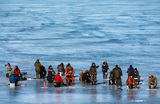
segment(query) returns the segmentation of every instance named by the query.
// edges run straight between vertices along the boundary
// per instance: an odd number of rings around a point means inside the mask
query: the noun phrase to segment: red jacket
[[[134,84],[132,83],[136,84],[137,84],[137,83],[132,76],[129,76],[126,81],[126,84],[129,85]]]
[[[63,81],[63,80],[60,76],[59,74],[56,74],[55,78],[55,82],[58,83],[59,81]]]
[[[14,74],[20,76],[20,70],[18,69],[16,70],[15,68],[14,73]]]

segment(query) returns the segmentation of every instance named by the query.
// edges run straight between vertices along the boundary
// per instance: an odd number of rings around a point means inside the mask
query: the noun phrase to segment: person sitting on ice
[[[55,79],[56,85],[54,86],[59,87],[63,85],[63,79],[61,77],[59,71],[57,75],[56,73]]]
[[[86,83],[90,83],[91,81],[91,77],[88,70],[86,70],[84,74],[82,76],[82,81],[84,81]]]
[[[56,74],[51,65],[48,67],[48,74],[47,79],[49,83],[52,83],[54,81],[55,75]]]
[[[127,84],[129,89],[133,89],[133,85],[136,89],[137,87],[137,83],[134,79],[133,76],[129,76],[126,81],[126,85]]]
[[[136,82],[138,82],[139,85],[140,79],[139,70],[138,72],[137,68],[135,68],[134,71],[134,78]]]
[[[11,70],[12,70],[10,63],[6,64],[8,65],[5,64],[6,76],[8,79],[11,74]]]
[[[66,81],[68,85],[70,85],[70,81],[72,81],[72,84],[75,84],[74,81],[75,80],[74,75],[74,71],[72,66],[68,63],[68,64],[65,71],[66,73],[65,77],[66,75],[65,81]]]
[[[18,79],[15,81],[15,85],[18,86],[18,81],[21,80],[22,80],[22,75],[20,74],[20,70],[17,65],[13,68],[13,72],[12,73],[16,76],[17,76]]]
[[[157,78],[155,77],[151,74],[150,73],[148,80],[149,82],[148,83],[149,89],[151,89],[151,85],[155,85],[154,86],[155,89],[157,85]]]

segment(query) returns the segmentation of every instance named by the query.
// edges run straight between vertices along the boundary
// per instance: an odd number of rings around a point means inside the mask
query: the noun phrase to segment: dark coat
[[[138,70],[134,70],[134,78],[139,78],[139,71]]]
[[[65,71],[64,66],[65,65],[61,64],[57,66],[58,72],[64,72]]]
[[[130,76],[134,76],[134,68],[133,67],[129,67],[127,71],[129,77]]]
[[[119,67],[115,67],[113,70],[113,74],[114,78],[119,78],[123,75],[122,72],[121,68]]]
[[[46,70],[44,66],[41,66],[40,70],[40,74],[47,75],[46,74]],[[44,73],[45,74],[43,74],[43,73]]]
[[[108,69],[108,64],[102,64],[102,72],[107,72],[109,68]]]
[[[97,73],[96,69],[100,66],[91,66],[89,71],[91,75],[96,75]]]

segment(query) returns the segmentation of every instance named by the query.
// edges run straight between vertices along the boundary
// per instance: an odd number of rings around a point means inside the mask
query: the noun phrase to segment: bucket
[[[13,88],[15,87],[15,83],[10,83],[10,87]]]
[[[135,81],[138,82],[138,78],[134,78]]]

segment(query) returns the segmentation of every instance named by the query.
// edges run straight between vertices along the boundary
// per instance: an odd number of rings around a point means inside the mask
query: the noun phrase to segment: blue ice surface
[[[1,79],[0,84],[0,99],[1,103],[54,103],[52,102],[61,103],[134,103],[138,102],[143,103],[159,103],[159,90],[146,90],[148,87],[148,78],[149,74],[153,74],[160,80],[159,74],[160,60],[160,15],[159,11],[160,7],[160,0],[98,0],[80,0],[42,0],[1,0],[0,7],[0,66],[0,75]],[[36,59],[40,59],[40,61],[47,69],[49,65],[52,65],[54,69],[57,73],[57,65],[63,62],[64,64],[71,63],[75,71],[76,77],[81,70],[88,70],[92,62],[94,62],[98,65],[102,65],[103,61],[107,60],[111,71],[117,63],[121,67],[123,72],[122,81],[124,85],[123,87],[124,91],[120,91],[114,86],[110,86],[102,80],[102,76],[101,67],[97,70],[98,74],[98,81],[99,85],[95,86],[81,84],[76,78],[76,84],[77,85],[63,88],[55,88],[46,82],[46,88],[43,90],[43,80],[29,80],[22,82],[22,85],[27,84],[27,86],[21,86],[14,88],[8,87],[8,81],[5,77],[4,65],[9,62],[11,66],[18,65],[21,70],[28,72],[28,77],[35,78],[34,63]],[[127,91],[125,83],[127,76],[126,71],[130,64],[131,64],[139,70],[141,76],[142,82],[139,86],[139,90],[131,90]]]

